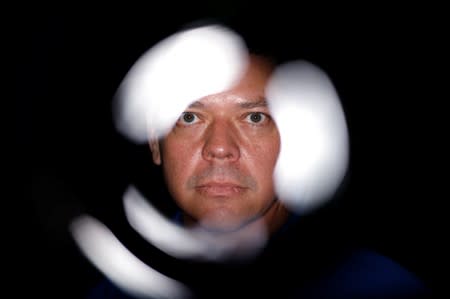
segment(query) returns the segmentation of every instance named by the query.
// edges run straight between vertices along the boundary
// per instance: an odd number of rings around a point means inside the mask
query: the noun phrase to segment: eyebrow
[[[258,107],[268,107],[267,100],[264,98],[261,99],[256,100],[258,101],[248,101],[246,100],[242,102],[238,103],[239,107],[246,109],[250,109]],[[196,101],[194,102],[187,107],[192,108],[201,108],[205,107],[205,104],[204,104],[199,101]]]
[[[196,101],[192,103],[187,107],[190,108],[201,108],[205,106],[204,104],[198,101]]]
[[[238,104],[242,108],[249,109],[259,107],[267,107],[268,105],[266,99],[259,99],[259,100],[255,102],[256,101],[246,101]]]

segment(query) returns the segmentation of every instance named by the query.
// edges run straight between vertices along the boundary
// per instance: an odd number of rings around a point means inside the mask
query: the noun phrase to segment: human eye
[[[191,125],[199,121],[199,117],[194,113],[192,112],[183,112],[178,121],[179,124],[184,125]]]
[[[261,124],[265,122],[269,119],[269,116],[264,113],[260,112],[252,112],[248,114],[247,115],[245,118],[246,121],[252,124]]]

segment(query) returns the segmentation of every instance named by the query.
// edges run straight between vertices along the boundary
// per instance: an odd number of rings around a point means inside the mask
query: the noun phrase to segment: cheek
[[[198,152],[197,148],[188,142],[177,142],[169,138],[163,142],[162,147],[162,164],[166,177],[166,179],[169,178],[168,182],[178,187],[183,186],[185,182],[191,174],[194,168],[198,156],[197,152]]]
[[[249,161],[252,156],[251,160],[253,165],[249,165],[247,166],[253,168],[254,175],[256,175],[259,182],[260,188],[264,189],[264,191],[268,191],[272,192],[273,188],[273,173],[279,153],[280,149],[280,145],[279,138],[271,138],[264,142],[259,142],[258,145],[253,148],[251,152],[247,153]]]

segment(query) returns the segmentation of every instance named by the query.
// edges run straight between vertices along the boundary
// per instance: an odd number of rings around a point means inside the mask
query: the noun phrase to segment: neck
[[[197,221],[188,215],[184,214],[183,219],[184,225],[188,227],[195,228],[212,240],[216,244],[226,244],[227,250],[231,248],[230,252],[234,254],[253,252],[263,246],[269,238],[279,230],[287,220],[290,213],[278,200],[274,200],[274,201],[263,214],[248,222],[237,229],[233,230],[215,230],[213,231],[199,226]]]

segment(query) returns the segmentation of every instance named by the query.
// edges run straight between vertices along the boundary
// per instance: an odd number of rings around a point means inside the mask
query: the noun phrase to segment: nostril
[[[235,150],[233,145],[215,144],[208,143],[210,144],[206,144],[203,153],[205,158],[208,159],[233,159],[237,157],[238,153],[237,149],[236,148]]]
[[[225,126],[220,127],[216,125],[211,128],[209,134],[205,140],[203,151],[203,155],[204,159],[209,160],[213,159],[224,160],[234,160],[239,158],[239,148],[238,143],[231,129]]]

